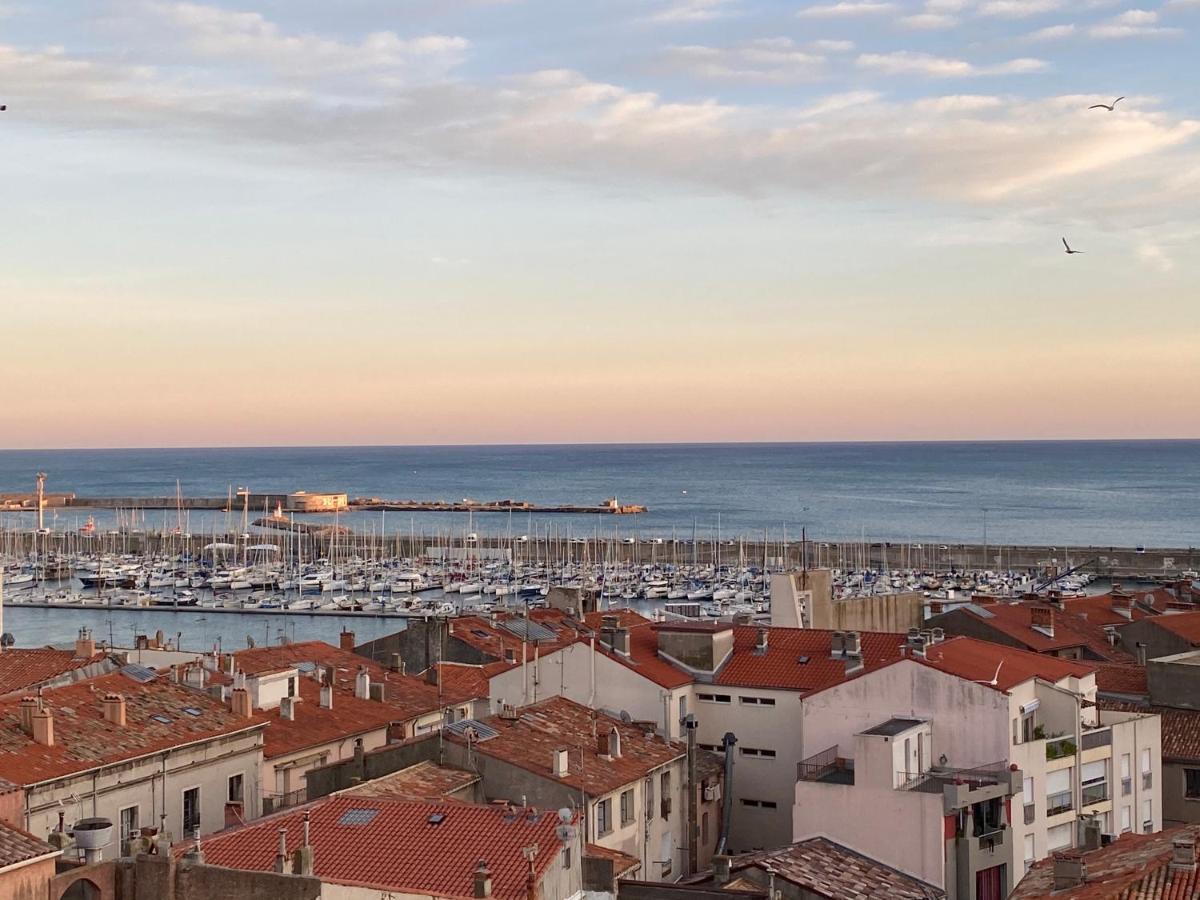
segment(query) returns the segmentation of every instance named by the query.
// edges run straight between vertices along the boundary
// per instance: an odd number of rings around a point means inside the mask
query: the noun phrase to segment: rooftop
[[[41,857],[61,853],[54,847],[19,828],[0,820],[0,870]]]
[[[102,652],[89,657],[77,657],[73,650],[46,648],[6,648],[0,654],[0,696],[26,691],[67,674],[79,671],[95,664],[99,667],[107,658]]]
[[[514,814],[502,807],[357,796],[341,794],[214,835],[202,843],[206,864],[253,871],[273,871],[281,828],[286,828],[289,852],[300,845],[304,831],[304,815],[308,813],[314,872],[322,881],[381,890],[455,898],[473,897],[473,874],[480,859],[486,861],[493,881],[493,897],[499,900],[526,900],[529,866],[521,849],[535,845],[539,848],[532,867],[540,879],[562,848],[555,831],[560,824],[557,814],[522,810]],[[174,852],[180,853],[189,848],[181,843]]]
[[[1168,829],[1149,835],[1127,833],[1108,846],[1091,852],[1076,854],[1086,864],[1086,881],[1078,886],[1055,890],[1054,857],[1037,861],[1010,895],[1010,900],[1037,900],[1053,898],[1057,900],[1193,900],[1200,897],[1200,881],[1196,869],[1172,870],[1170,864],[1175,839],[1196,840],[1200,830],[1200,825]]]
[[[1074,614],[1075,607],[1069,606],[1065,609],[1049,607],[1044,603],[1015,603],[995,603],[984,606],[968,606],[943,614],[947,622],[960,615],[969,615],[981,620],[988,627],[1034,652],[1049,653],[1081,647],[1095,659],[1132,660],[1131,655],[1111,645],[1102,623],[1088,616]],[[1053,635],[1034,627],[1034,609],[1050,609],[1053,619]],[[1121,622],[1128,624],[1128,620],[1118,617]],[[939,623],[936,618],[931,624]]]
[[[1151,624],[1187,641],[1194,646],[1200,646],[1200,611],[1195,612],[1172,613],[1156,616],[1149,620]]]
[[[235,714],[221,701],[163,678],[138,680],[122,671],[42,692],[42,701],[54,718],[54,746],[40,746],[20,726],[19,697],[0,699],[0,777],[25,786],[190,743],[263,726],[264,721],[259,715],[249,719]],[[125,696],[126,724],[119,727],[103,718],[101,698],[110,691]]]
[[[1200,710],[1193,710],[1162,706],[1107,700],[1100,700],[1099,705],[1100,709],[1158,715],[1160,719],[1161,737],[1161,756],[1164,761],[1200,763]]]
[[[583,790],[593,797],[606,794],[640,779],[655,770],[685,755],[685,748],[680,744],[670,742],[634,724],[628,724],[561,697],[554,697],[518,710],[515,720],[493,715],[481,722],[497,734],[473,742],[473,752],[504,761],[542,776]],[[620,756],[611,758],[598,752],[596,735],[606,735],[615,728],[620,737]],[[554,755],[557,750],[567,750],[567,773],[560,777],[553,772]],[[466,744],[463,735],[446,729],[445,739]]]
[[[438,800],[463,790],[480,781],[480,776],[476,773],[428,761],[424,761],[385,776],[357,785],[339,793],[357,796],[415,800]]]
[[[620,610],[615,613],[619,618],[619,627],[629,629],[629,656],[614,652],[597,642],[596,647],[597,651],[662,687],[673,689],[692,683],[692,677],[658,655],[657,624],[631,610]],[[610,613],[592,613],[585,617],[585,623],[588,627],[599,630],[602,616]],[[585,643],[590,642],[590,636],[578,639]]]
[[[756,651],[759,628],[754,626],[734,626],[734,649],[728,661],[712,680],[716,685],[809,692],[837,685],[847,679],[846,660],[832,655],[832,631],[827,630],[774,627],[768,628],[768,645],[765,652]],[[882,632],[860,632],[863,672],[876,669],[900,657],[900,649],[908,635]]]
[[[1005,693],[1034,677],[1056,683],[1068,678],[1083,678],[1096,671],[1096,665],[1028,651],[973,638],[959,636],[927,647],[925,663],[965,679],[985,684]]]
[[[301,750],[342,740],[349,737],[387,728],[398,716],[390,703],[357,698],[352,692],[340,691],[335,694],[332,707],[327,709],[320,706],[320,687],[315,679],[304,677],[299,679],[298,689],[299,701],[293,705],[293,719],[283,718],[280,707],[257,712],[258,716],[268,722],[264,735],[263,758],[274,759]]]
[[[865,730],[860,733],[868,735],[895,736],[916,726],[922,724],[924,720],[908,718],[892,718],[881,724]]]
[[[873,900],[886,897],[890,900],[941,900],[946,896],[944,891],[823,837],[816,837],[780,848],[736,857],[731,862],[731,873],[742,872],[749,868],[770,869],[781,879],[821,896],[849,900]]]

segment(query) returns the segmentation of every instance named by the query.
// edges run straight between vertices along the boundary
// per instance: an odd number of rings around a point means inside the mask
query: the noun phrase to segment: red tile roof
[[[225,704],[205,694],[184,687],[162,677],[141,684],[120,672],[105,676],[42,692],[43,703],[53,713],[55,746],[40,746],[20,728],[19,697],[0,699],[0,777],[25,786],[193,742],[263,726],[265,722],[259,716],[249,719],[234,714]],[[108,692],[122,693],[126,702],[126,725],[120,728],[104,719],[100,699]]]
[[[996,680],[995,689],[1005,692],[1035,677],[1055,683],[1067,677],[1081,678],[1097,670],[1095,664],[1075,661],[1019,649],[973,638],[960,636],[951,638],[927,648],[925,662],[939,669],[972,681],[985,682]]]
[[[1098,690],[1106,693],[1128,695],[1147,695],[1148,689],[1146,667],[1133,664],[1103,663],[1090,663],[1096,667],[1096,679]]]
[[[769,869],[779,878],[821,897],[843,898],[847,900],[873,900],[878,897],[893,900],[940,900],[946,896],[942,890],[823,837],[818,837],[772,850],[733,857],[730,870],[735,873],[748,868]]]
[[[1153,614],[1135,603],[1130,610],[1132,617],[1126,617],[1113,609],[1113,594],[1108,593],[1079,598],[1065,598],[1063,602],[1066,612],[1095,625],[1109,625],[1122,626],[1147,617]]]
[[[1196,870],[1172,871],[1169,866],[1172,855],[1172,843],[1177,838],[1196,840],[1200,834],[1200,825],[1168,829],[1150,835],[1126,834],[1106,847],[1080,855],[1086,864],[1087,881],[1079,886],[1054,890],[1054,858],[1050,857],[1037,862],[1024,877],[1010,896],[1010,900],[1135,900],[1195,900],[1200,897],[1200,878]]]
[[[0,652],[0,696],[29,690],[65,674],[96,664],[103,663],[107,656],[102,653],[86,658],[76,657],[73,650],[61,650],[50,648],[8,648]]]
[[[691,684],[693,677],[658,656],[658,639],[655,630],[655,623],[632,610],[621,609],[610,612],[589,614],[584,617],[584,624],[595,632],[599,631],[603,616],[617,616],[619,627],[629,630],[629,657],[611,650],[600,643],[597,636],[596,651],[663,687],[672,689]],[[579,638],[579,643],[590,644],[591,636]]]
[[[1171,613],[1153,617],[1150,621],[1152,625],[1167,631],[1187,641],[1193,646],[1200,646],[1200,611],[1195,612]]]
[[[735,626],[734,631],[734,649],[729,659],[712,680],[716,685],[809,692],[824,689],[846,680],[846,665],[844,659],[832,657],[832,631],[827,630],[774,627],[769,628],[768,645],[765,653],[756,652],[758,628],[751,626]],[[860,632],[864,671],[872,671],[900,657],[900,648],[908,636],[895,633],[875,632]],[[807,657],[807,662],[800,662],[801,657]]]
[[[314,678],[299,678],[299,702],[294,704],[294,719],[284,719],[279,708],[262,711],[258,714],[268,723],[264,735],[264,759],[273,759],[302,750],[377,731],[385,731],[392,722],[397,720],[396,710],[389,704],[355,697],[353,692],[341,691],[335,693],[331,709],[320,708],[320,687]]]
[[[1053,608],[1054,624],[1052,637],[1032,627],[1033,609],[1044,603],[991,603],[981,611],[971,607],[960,607],[961,613],[978,617],[987,626],[1019,643],[1027,649],[1041,653],[1049,653],[1076,648],[1084,648],[1098,659],[1127,661],[1133,659],[1129,654],[1111,645],[1102,623],[1076,615],[1069,610]],[[1121,619],[1126,625],[1130,620]]]
[[[521,850],[536,844],[539,849],[533,865],[537,877],[541,879],[562,849],[555,832],[561,822],[552,810],[535,815],[520,810],[515,816],[502,807],[338,795],[216,835],[201,843],[207,864],[253,871],[272,871],[278,844],[278,830],[286,827],[289,852],[300,844],[304,830],[303,817],[308,814],[315,875],[325,882],[449,898],[473,897],[473,872],[481,858],[488,864],[496,900],[526,900],[528,865]],[[174,852],[180,853],[188,848],[181,843]],[[430,820],[436,814],[444,817],[439,823]]]
[[[503,621],[519,621],[524,617],[510,614],[497,614],[496,620],[482,616],[465,616],[449,619],[451,635],[497,661],[504,661],[508,649],[516,662],[522,658],[522,640],[518,635],[500,626]],[[579,634],[562,611],[551,609],[530,610],[529,620],[554,632],[554,639],[540,642],[525,641],[525,654],[530,658],[535,654],[543,656],[575,640]]]
[[[585,847],[584,856],[609,860],[613,865],[613,877],[619,877],[640,868],[641,863],[639,859],[630,855],[594,844],[589,843]]]
[[[457,696],[476,698],[487,698],[490,694],[490,679],[496,675],[514,668],[517,664],[498,661],[481,665],[477,665],[449,662],[437,663],[437,672],[445,693]]]
[[[583,790],[591,796],[603,795],[640,779],[655,770],[686,755],[684,745],[667,741],[632,724],[628,724],[562,697],[555,697],[518,709],[516,720],[492,716],[482,721],[498,732],[497,736],[473,742],[474,753],[504,761],[547,778]],[[593,736],[593,722],[596,734],[607,734],[614,728],[619,732],[621,744],[621,757],[609,759],[597,753],[597,738]],[[568,750],[568,773],[561,777],[553,775],[554,752],[561,749]],[[447,730],[444,739],[464,744],[466,739]]]
[[[0,821],[0,868],[6,868],[41,857],[61,853],[54,847],[31,834],[4,821]]]
[[[414,800],[439,800],[464,789],[480,781],[480,775],[469,771],[428,761],[423,761],[399,771],[368,781],[338,793],[349,795]]]

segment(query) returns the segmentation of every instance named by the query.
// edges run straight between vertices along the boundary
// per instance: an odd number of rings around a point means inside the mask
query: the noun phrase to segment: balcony
[[[1077,751],[1077,746],[1072,737],[1067,736],[1048,740],[1046,744],[1046,759],[1050,761],[1070,756],[1074,756]]]
[[[1107,781],[1093,784],[1086,784],[1082,787],[1081,798],[1081,805],[1085,807],[1105,802],[1110,799]]]
[[[850,785],[855,784],[853,760],[838,756],[838,747],[836,745],[797,763],[797,781]]]
[[[302,789],[282,794],[265,794],[263,798],[263,814],[267,815],[276,811],[306,803],[308,799],[306,789]]]
[[[938,766],[917,775],[905,772],[896,773],[896,783],[899,790],[939,794],[943,795],[945,812],[949,813],[984,800],[1012,796],[1020,791],[1023,779],[1021,772],[1010,769],[1006,763],[998,762],[970,769],[956,769]]]
[[[1046,805],[1047,806],[1046,813],[1047,817],[1055,816],[1070,811],[1074,808],[1071,791],[1069,790],[1047,796]]]
[[[1088,731],[1082,734],[1081,739],[1081,749],[1085,751],[1105,746],[1111,746],[1112,740],[1111,728],[1102,728]]]

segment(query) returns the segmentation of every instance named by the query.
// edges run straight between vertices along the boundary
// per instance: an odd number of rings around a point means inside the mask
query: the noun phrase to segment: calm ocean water
[[[48,490],[110,496],[172,496],[178,478],[186,495],[219,496],[242,485],[259,492],[339,490],[357,496],[415,499],[520,499],[540,503],[594,504],[610,496],[650,507],[638,517],[477,515],[469,526],[479,533],[531,533],[553,524],[561,534],[671,534],[727,537],[797,536],[804,525],[815,538],[979,542],[986,531],[990,543],[1008,543],[1186,547],[1200,544],[1200,441],[1114,441],[1110,442],[519,446],[0,451],[0,491],[31,491],[36,470],[49,473]],[[466,529],[467,515],[387,515],[387,531]],[[199,533],[224,524],[225,515],[193,512],[187,527]],[[377,513],[343,517],[347,524],[377,530],[385,519]],[[147,511],[144,526],[174,525],[174,512]],[[51,523],[60,528],[75,527],[82,511],[64,510]],[[8,526],[30,518],[8,513],[0,516]]]

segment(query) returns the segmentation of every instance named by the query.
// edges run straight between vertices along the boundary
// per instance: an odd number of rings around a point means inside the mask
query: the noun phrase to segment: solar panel
[[[472,740],[479,742],[498,736],[499,732],[490,726],[474,719],[463,719],[446,726],[446,729],[455,734],[466,737],[468,730],[473,732]]]
[[[339,819],[337,825],[354,826],[361,826],[370,824],[378,814],[378,809],[357,808],[353,808],[345,811]]]
[[[140,683],[145,683],[153,680],[156,676],[154,670],[139,664],[127,664],[121,668],[122,674],[134,681]]]
[[[500,623],[501,627],[518,637],[532,641],[553,641],[556,636],[554,631],[538,623],[529,621],[525,619],[517,618]]]

